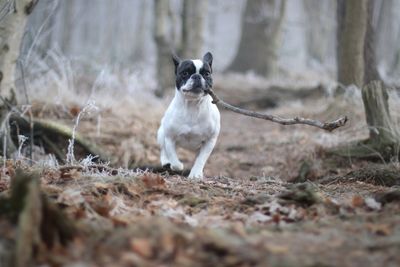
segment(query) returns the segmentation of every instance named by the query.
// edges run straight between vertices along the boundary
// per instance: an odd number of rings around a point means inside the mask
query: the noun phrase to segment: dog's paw
[[[203,178],[203,172],[201,172],[191,171],[188,177],[190,179],[199,180]]]
[[[167,170],[170,169],[171,169],[171,167],[170,163],[165,163],[167,164],[162,164],[162,168]]]
[[[180,162],[175,162],[177,163],[171,163],[170,168],[172,169],[170,170],[178,171],[182,171],[184,169],[184,165]]]

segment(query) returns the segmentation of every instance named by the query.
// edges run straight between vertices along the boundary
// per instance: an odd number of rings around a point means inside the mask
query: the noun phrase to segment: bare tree
[[[336,7],[336,1],[305,0],[303,1],[303,7],[305,12],[306,28],[306,35],[307,51],[309,56],[320,63],[325,63],[329,57],[333,55],[334,50],[332,45],[335,41],[334,30],[334,20],[327,16],[332,9]]]
[[[362,96],[369,133],[369,137],[366,141],[359,142],[351,148],[347,147],[338,150],[339,154],[356,157],[365,158],[377,158],[389,160],[393,158],[398,159],[400,146],[400,132],[391,116],[389,111],[388,96],[387,90],[385,85],[382,81],[377,70],[376,55],[375,29],[374,18],[375,12],[374,7],[375,1],[368,0],[358,1],[346,1],[342,3],[345,10],[344,21],[343,25],[339,20],[339,25],[343,26],[340,42],[341,49],[339,66],[338,67],[339,81],[345,85],[354,84],[362,88]]]
[[[396,11],[400,10],[400,1],[394,0],[375,1],[381,4],[379,11],[379,16],[377,20],[377,30],[376,35],[377,47],[376,54],[377,52],[378,63],[383,65],[385,74],[399,77],[400,71],[400,46],[398,45],[400,42],[400,19]]]
[[[171,46],[171,41],[168,34],[169,12],[169,0],[155,0],[154,3],[154,37],[157,49],[157,61],[156,65],[157,71],[158,86],[155,93],[157,96],[161,97],[165,94],[165,89],[173,86],[173,80],[174,82],[171,54],[172,49]]]
[[[187,0],[183,1],[182,20],[182,36],[181,53],[180,53],[183,58],[190,58],[199,57],[201,54],[202,47],[204,43],[204,31],[205,17],[207,13],[207,0]]]
[[[365,85],[362,90],[362,95],[365,111],[367,124],[369,128],[369,144],[385,158],[389,158],[393,156],[399,157],[400,141],[400,132],[389,111],[388,96],[386,87],[382,81],[377,70],[376,55],[376,47],[375,34],[376,24],[374,24],[374,16],[377,15],[374,8],[375,1],[368,0],[367,10],[368,14],[367,19],[367,27],[364,42],[364,83]]]
[[[20,52],[21,44],[28,16],[32,11],[38,0],[0,0],[0,8],[6,11],[0,19],[1,20],[0,31],[0,94],[1,98],[0,105],[0,121],[3,126],[0,135],[0,150],[3,150],[3,146],[7,149],[6,153],[9,154],[15,151],[15,146],[13,146],[5,120],[10,106],[16,104],[15,90],[16,65]],[[3,143],[7,141],[7,146]]]
[[[268,77],[277,72],[277,62],[278,56],[277,54],[280,42],[280,36],[282,27],[282,23],[285,15],[286,0],[248,0],[246,6],[242,22],[242,34],[237,54],[229,68],[230,70],[242,72],[252,70],[261,75]]]
[[[338,82],[345,86],[353,84],[361,88],[363,84],[364,67],[363,55],[364,39],[366,31],[367,5],[367,0],[350,1],[338,0],[337,17],[338,21],[337,36],[338,45],[337,50],[337,68]]]

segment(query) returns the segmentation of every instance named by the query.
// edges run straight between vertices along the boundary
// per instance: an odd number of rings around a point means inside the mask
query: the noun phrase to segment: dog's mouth
[[[190,89],[182,89],[182,92],[186,93],[184,94],[189,94],[198,95],[204,93],[205,93],[205,88],[201,87],[194,87]]]

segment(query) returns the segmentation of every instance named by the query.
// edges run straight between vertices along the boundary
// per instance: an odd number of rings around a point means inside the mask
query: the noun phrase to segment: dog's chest
[[[177,115],[174,120],[172,132],[174,132],[174,137],[178,146],[188,149],[192,150],[196,150],[200,148],[202,144],[208,140],[212,136],[213,130],[213,123],[208,113],[204,111],[192,110],[181,110]]]
[[[196,150],[200,148],[203,144],[215,134],[216,129],[217,125],[212,113],[213,111],[209,109],[205,108],[204,109],[182,110],[182,109],[175,113],[176,116],[174,117],[172,125],[172,131],[175,139],[178,146],[188,149],[192,150]]]
[[[200,148],[210,137],[210,132],[211,128],[209,125],[202,123],[198,124],[181,124],[177,130],[176,128],[176,137],[177,145],[184,148],[192,150],[196,150]]]

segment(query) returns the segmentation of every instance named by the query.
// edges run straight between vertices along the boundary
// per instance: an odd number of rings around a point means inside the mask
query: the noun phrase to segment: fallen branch
[[[236,107],[229,104],[220,99],[211,89],[205,91],[212,97],[213,101],[212,103],[231,111],[244,115],[251,117],[267,120],[278,123],[283,125],[304,124],[316,127],[324,130],[331,131],[335,129],[345,125],[348,119],[346,116],[330,122],[322,122],[315,120],[304,118],[299,117],[291,118],[284,118],[268,114],[265,114],[247,110]]]
[[[66,151],[63,150],[68,144],[68,140],[73,139],[73,132],[68,126],[49,120],[33,119],[31,122],[33,125],[33,129],[35,138],[43,141],[42,146],[43,144],[46,150],[52,153],[62,162],[66,161],[65,157]],[[75,134],[75,145],[80,148],[81,154],[98,156],[97,160],[104,161],[109,161],[109,156],[94,144],[79,134]],[[32,128],[30,123],[29,118],[27,118],[18,114],[12,114],[10,117],[10,124],[18,127],[19,134],[29,136]]]

